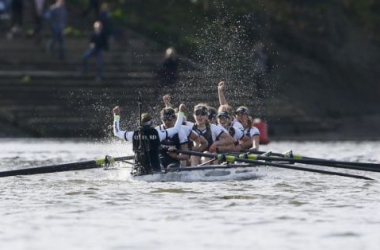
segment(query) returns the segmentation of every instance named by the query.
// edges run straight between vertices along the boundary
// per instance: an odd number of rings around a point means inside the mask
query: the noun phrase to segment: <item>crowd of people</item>
[[[177,150],[191,150],[201,152],[239,152],[243,150],[248,150],[252,151],[259,150],[259,142],[260,132],[253,124],[252,114],[247,107],[241,106],[234,110],[227,102],[224,93],[225,84],[223,81],[218,84],[218,93],[220,105],[217,110],[206,103],[200,103],[194,106],[193,112],[192,121],[187,120],[184,114],[185,109],[184,105],[180,105],[178,113],[173,106],[169,95],[165,95],[163,99],[165,106],[161,111],[160,116],[162,124],[154,127],[152,116],[146,113],[141,115],[141,122],[142,126],[136,131],[125,131],[120,129],[120,109],[118,106],[113,109],[114,118],[113,129],[114,135],[122,139],[133,143],[133,148],[137,156],[136,159],[137,168],[142,172],[159,171],[170,168],[175,168],[198,165],[202,163],[215,161],[215,159],[205,159],[197,156],[193,156],[189,159],[187,155],[177,153]]]

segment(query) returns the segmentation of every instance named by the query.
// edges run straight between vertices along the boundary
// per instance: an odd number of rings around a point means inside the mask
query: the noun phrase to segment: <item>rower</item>
[[[199,104],[194,107],[194,115],[195,123],[192,129],[195,131],[206,139],[208,143],[206,150],[213,153],[217,151],[219,147],[227,147],[233,145],[234,141],[233,138],[220,127],[214,124],[210,124],[208,117],[208,112],[207,107],[203,104]],[[199,164],[200,159],[199,157],[192,157],[192,164]]]
[[[228,112],[229,114],[230,122],[230,126],[231,126],[236,129],[242,131],[244,135],[245,134],[244,132],[245,128],[244,127],[240,122],[240,120],[236,119],[231,115],[233,110],[231,106],[229,105],[228,104],[224,94],[224,89],[225,85],[224,81],[220,81],[218,85],[218,94],[220,106],[219,105],[218,113],[224,112]],[[244,140],[239,140],[239,144],[241,149],[248,149],[254,146],[252,145],[254,144],[252,140],[247,140],[247,138],[242,139]],[[236,146],[236,150],[240,149]]]
[[[229,113],[230,114],[232,114],[233,109],[232,108],[227,102],[224,93],[224,89],[225,85],[224,81],[220,81],[218,85],[218,93],[219,101],[220,105],[218,109],[218,113],[221,112],[225,111]],[[244,131],[244,129],[241,123],[238,121],[232,116],[230,116],[232,126],[243,131]]]
[[[215,108],[211,107],[207,107],[208,111],[208,118],[210,123],[213,124],[217,125],[217,112]]]
[[[236,118],[243,126],[244,128],[244,132],[247,136],[251,138],[252,142],[252,146],[248,150],[258,151],[259,149],[260,136],[260,132],[258,128],[253,125],[253,123],[252,119],[249,115],[249,110],[246,106],[241,106],[237,108],[235,112]]]
[[[192,129],[195,123],[187,121],[184,121],[182,128],[185,132],[187,134],[188,142],[188,146],[189,150],[199,152],[204,152],[208,147],[208,141],[202,136]],[[195,166],[198,164],[190,159],[190,164],[191,166]],[[193,159],[192,155],[190,158]]]
[[[208,143],[206,139],[193,130],[192,129],[194,125],[194,123],[189,121],[188,122],[185,115],[184,120],[181,129],[184,130],[187,136],[188,142],[188,149],[193,151],[202,152],[208,147]],[[167,94],[163,96],[163,101],[165,105],[165,108],[172,108],[173,106],[171,103],[171,95]],[[182,162],[182,166],[186,166],[190,164],[190,165],[194,166],[196,165],[194,162],[190,161],[190,163],[186,162]],[[167,118],[171,118],[174,112],[170,111]]]
[[[234,140],[234,147],[231,147],[227,149],[234,151],[240,151],[243,146],[249,145],[250,147],[251,142],[250,137],[249,137],[243,133],[245,132],[243,131],[239,128],[234,127],[231,121],[231,117],[229,113],[226,111],[221,111],[223,112],[219,112],[217,117],[218,119],[219,126],[226,130],[231,136]]]
[[[182,166],[185,166],[187,161],[190,156],[182,154],[177,154],[175,149],[188,150],[188,138],[186,133],[183,129],[183,124],[177,134],[175,134],[167,137],[161,142],[160,159],[162,165],[165,169],[170,168],[177,168],[181,167],[181,161],[183,161]],[[161,120],[163,124],[155,128],[161,131],[165,131],[173,127],[174,127],[176,120],[177,122],[177,117],[173,108],[168,107],[161,110]]]
[[[114,117],[113,128],[114,135],[120,138],[133,143],[133,150],[135,154],[135,163],[134,174],[147,174],[159,171],[161,171],[161,167],[159,159],[159,150],[161,142],[168,137],[175,135],[180,130],[184,115],[185,105],[181,104],[179,108],[180,112],[178,113],[178,117],[175,126],[164,131],[159,130],[152,128],[152,118],[149,114],[145,113],[141,115],[141,125],[136,131],[126,131],[120,130],[120,109],[117,105],[113,110]]]

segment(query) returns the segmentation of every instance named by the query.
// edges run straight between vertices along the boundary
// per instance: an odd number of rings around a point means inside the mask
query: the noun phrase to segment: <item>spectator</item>
[[[52,34],[52,38],[49,45],[49,50],[52,51],[54,47],[56,42],[58,42],[59,50],[59,58],[63,60],[64,58],[65,60],[64,38],[63,32],[66,26],[67,22],[67,13],[66,8],[64,2],[64,0],[56,0],[56,3],[50,6],[48,13],[48,16],[50,20],[50,26]]]
[[[87,8],[83,11],[83,17],[86,17],[93,9],[95,13],[95,19],[98,19],[99,17],[99,11],[100,13],[99,8],[100,10],[99,4],[99,0],[88,0],[88,4]]]
[[[179,61],[176,52],[174,48],[171,47],[166,50],[164,60],[159,71],[160,83],[161,87],[174,85],[177,81],[178,77],[178,73]]]
[[[109,48],[109,44],[108,42],[109,38],[112,34],[112,29],[110,15],[109,7],[107,3],[103,3],[101,6],[101,11],[99,16],[99,20],[102,24],[103,33],[104,33],[106,40],[107,44],[107,48]]]
[[[8,9],[9,3],[8,1],[10,0],[0,0],[0,20],[3,19],[7,19],[8,17]]]
[[[11,30],[9,34],[8,33],[8,38],[13,38],[13,36],[19,32],[22,27],[23,23],[23,6],[24,8],[23,0],[12,0],[11,3],[10,8],[11,6],[11,18],[12,16],[11,23]]]
[[[9,19],[10,16],[8,12],[9,8],[9,3],[8,1],[10,0],[0,0],[0,25],[3,19],[4,20]]]
[[[103,79],[103,51],[104,51],[108,50],[107,43],[105,35],[103,31],[102,22],[98,21],[94,23],[94,31],[91,37],[90,42],[89,49],[84,53],[83,58],[83,73],[87,75],[88,63],[88,59],[93,56],[95,56],[97,60],[97,74],[96,81],[99,82]]]
[[[45,0],[34,0],[34,11],[35,23],[35,27],[33,33],[33,34],[37,39],[39,42],[41,38],[40,35],[42,28],[43,17],[45,8]]]

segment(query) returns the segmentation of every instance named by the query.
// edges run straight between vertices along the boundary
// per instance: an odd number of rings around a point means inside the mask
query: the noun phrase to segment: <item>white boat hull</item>
[[[261,178],[266,175],[266,167],[262,166],[248,166],[241,165],[237,166],[216,166],[196,167],[186,168],[182,168],[178,170],[171,170],[167,172],[162,172],[145,175],[137,176],[132,176],[133,179],[142,181],[153,182],[213,182],[218,181],[241,180],[248,180]]]

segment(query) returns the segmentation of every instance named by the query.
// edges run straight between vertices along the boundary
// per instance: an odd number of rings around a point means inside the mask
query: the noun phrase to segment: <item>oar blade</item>
[[[119,161],[129,160],[135,158],[132,156],[126,156],[113,158],[107,155],[106,157],[95,160],[80,162],[62,164],[38,167],[29,168],[12,170],[0,172],[0,177],[7,177],[21,175],[31,175],[51,173],[59,172],[74,171],[90,169],[99,168],[103,167],[103,165]]]

